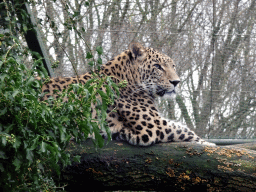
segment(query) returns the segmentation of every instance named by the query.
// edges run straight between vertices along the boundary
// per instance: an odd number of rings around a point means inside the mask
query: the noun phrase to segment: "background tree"
[[[86,54],[88,49],[92,50],[100,44],[104,49],[103,63],[127,48],[130,41],[138,41],[147,46],[153,47],[169,55],[177,63],[177,71],[181,78],[180,93],[175,102],[159,100],[159,105],[164,115],[169,118],[176,119],[183,122],[193,129],[203,137],[218,138],[250,138],[255,137],[256,97],[255,89],[256,85],[255,60],[255,25],[256,9],[254,0],[245,1],[197,0],[188,1],[184,0],[174,0],[170,1],[162,0],[119,0],[115,1],[95,0],[91,1],[79,0],[43,0],[36,3],[32,8],[44,35],[45,42],[53,61],[60,61],[60,66],[54,71],[60,76],[69,76],[74,75],[70,62],[74,63],[81,74],[89,70],[86,64]],[[75,27],[72,31],[68,30],[71,26]]]

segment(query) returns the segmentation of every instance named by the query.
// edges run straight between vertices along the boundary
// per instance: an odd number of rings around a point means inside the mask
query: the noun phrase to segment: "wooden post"
[[[48,75],[51,77],[55,77],[54,73],[51,67],[50,59],[48,54],[44,43],[41,36],[39,29],[37,28],[37,24],[35,19],[32,13],[28,4],[25,0],[23,2],[22,9],[28,14],[30,18],[29,23],[33,25],[33,30],[29,29],[28,30],[24,35],[27,43],[30,50],[37,52],[43,57],[43,62],[44,66],[48,72]],[[20,14],[22,13],[18,12],[18,18],[22,18],[22,17]]]

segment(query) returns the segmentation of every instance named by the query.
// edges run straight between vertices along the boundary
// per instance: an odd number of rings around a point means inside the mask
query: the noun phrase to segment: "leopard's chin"
[[[176,92],[174,89],[173,91],[167,92],[162,96],[164,99],[175,99],[176,97]]]

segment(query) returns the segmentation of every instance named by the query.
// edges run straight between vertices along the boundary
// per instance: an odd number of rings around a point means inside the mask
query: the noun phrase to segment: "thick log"
[[[111,141],[101,149],[95,150],[92,141],[88,140],[79,145],[72,141],[67,150],[73,155],[81,155],[81,162],[72,164],[62,171],[61,178],[61,184],[67,184],[66,191],[81,191],[81,189],[96,190],[157,190],[180,191],[191,191],[194,189],[201,189],[204,191],[237,191],[256,192],[256,152],[255,150],[256,144],[245,144],[249,149],[241,148],[244,146],[210,147],[187,143],[165,143],[147,147],[132,146],[128,144],[115,141]]]

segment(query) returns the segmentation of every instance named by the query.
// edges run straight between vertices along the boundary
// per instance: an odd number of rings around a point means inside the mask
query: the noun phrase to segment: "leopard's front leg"
[[[161,127],[165,130],[161,133],[162,135],[159,136],[161,142],[191,142],[199,144],[211,146],[215,146],[215,144],[213,143],[208,142],[202,139],[198,136],[196,135],[194,131],[191,130],[185,126],[180,123],[173,121],[169,121],[161,117],[159,121],[163,121],[162,122],[164,126]],[[164,132],[164,134],[163,135],[162,133]]]
[[[128,141],[130,144],[135,145],[148,146],[156,143],[165,142],[192,142],[205,145],[209,145],[214,146],[215,144],[207,142],[202,139],[193,132],[189,128],[182,126],[178,123],[172,121],[168,121],[162,117],[160,115],[158,111],[153,104],[151,107],[146,107],[142,104],[138,104],[133,106],[128,103],[123,102],[122,104],[117,104],[118,108],[116,113],[110,114],[109,126],[111,127],[112,135],[113,139]]]

